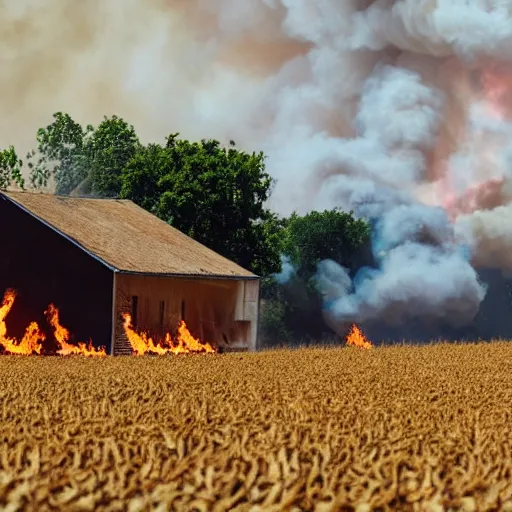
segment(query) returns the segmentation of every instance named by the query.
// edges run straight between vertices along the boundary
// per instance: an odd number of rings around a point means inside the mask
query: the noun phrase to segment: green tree
[[[44,128],[40,128],[37,133],[37,151],[33,151],[28,155],[29,161],[28,165],[31,170],[30,179],[33,187],[37,188],[46,186],[50,177],[54,175],[56,186],[56,194],[68,194],[87,177],[88,169],[87,161],[84,157],[84,139],[88,130],[93,130],[90,126],[84,131],[81,125],[74,121],[69,114],[58,112],[53,115],[54,122]]]
[[[14,183],[23,189],[25,182],[21,171],[23,164],[22,160],[18,156],[13,146],[0,151],[0,190],[5,190],[10,185]]]
[[[37,131],[37,150],[29,153],[32,185],[36,188],[46,186],[53,175],[56,185],[56,194],[68,194],[81,184],[85,183],[84,192],[110,197],[118,197],[122,185],[121,178],[122,172],[127,162],[133,158],[140,147],[140,143],[133,126],[117,116],[107,117],[95,128],[90,124],[84,129],[66,113],[56,112],[52,124]]]
[[[214,250],[261,275],[277,271],[279,267],[279,245],[273,245],[272,239],[279,229],[278,220],[264,205],[271,192],[272,179],[265,169],[265,159],[263,153],[248,153],[238,150],[232,141],[229,148],[223,148],[217,140],[194,142],[178,139],[178,133],[168,136],[166,147],[153,144],[139,150],[123,169],[121,197],[130,199],[190,236]]]
[[[141,148],[126,165],[122,175],[122,186],[120,194],[121,198],[130,199],[140,206],[154,214],[158,214],[158,207],[161,194],[163,189],[162,182],[168,173],[174,172],[171,150],[158,144],[150,144]]]
[[[134,128],[121,118],[114,115],[110,118],[105,117],[95,130],[91,131],[85,142],[85,153],[90,171],[89,174],[92,192],[101,196],[110,197],[118,197],[122,188],[122,173],[128,163],[142,147]]]
[[[339,209],[321,211],[313,211],[301,217],[295,213],[286,221],[286,227],[283,240],[283,251],[302,275],[309,277],[316,271],[317,264],[323,259],[331,259],[345,266],[350,267],[354,264],[354,258],[361,247],[368,241],[370,233],[369,224],[364,220],[355,218],[352,212],[345,212]]]

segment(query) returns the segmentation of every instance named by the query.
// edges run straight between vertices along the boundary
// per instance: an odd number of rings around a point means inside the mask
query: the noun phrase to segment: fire
[[[161,355],[168,354],[196,353],[200,352],[205,353],[215,353],[216,351],[209,343],[203,342],[196,338],[194,338],[188,329],[184,321],[181,322],[178,328],[178,335],[176,340],[173,340],[171,335],[168,332],[163,339],[156,342],[146,333],[138,333],[133,328],[131,315],[126,313],[123,315],[124,323],[124,329],[129,342],[135,355],[142,355],[149,353]]]
[[[177,345],[174,349],[174,353],[193,352],[197,352],[202,351],[211,353],[215,351],[211,345],[207,343],[203,343],[199,341],[199,339],[193,337],[186,326],[185,322],[181,320],[178,330],[178,334]]]
[[[24,355],[41,354],[42,348],[42,344],[46,339],[45,335],[40,330],[37,322],[31,322],[27,328],[21,341],[8,337],[5,319],[11,310],[15,302],[16,294],[15,290],[7,290],[4,295],[2,303],[0,307],[0,344],[6,353]],[[105,348],[95,349],[90,341],[88,345],[79,342],[77,346],[68,343],[70,335],[68,330],[60,325],[58,310],[52,303],[45,313],[51,326],[53,327],[55,338],[61,349],[57,353],[62,355],[77,354],[88,356],[106,356]]]
[[[21,341],[7,337],[7,329],[5,319],[11,310],[16,298],[16,293],[12,290],[8,290],[4,295],[0,311],[0,344],[6,352],[11,354],[28,355],[35,353],[40,354],[42,347],[42,343],[45,339],[45,335],[40,331],[37,322],[30,323]]]
[[[54,336],[60,348],[56,353],[60,355],[71,355],[73,354],[91,357],[96,356],[103,357],[107,355],[104,346],[97,349],[92,345],[92,340],[90,340],[88,345],[82,342],[78,342],[78,345],[73,345],[68,342],[70,335],[69,331],[60,324],[59,313],[58,309],[51,303],[45,313],[47,315],[48,321],[54,331]]]
[[[132,348],[133,353],[137,355],[152,354],[162,355],[167,354],[196,353],[213,353],[217,352],[210,344],[193,337],[183,320],[178,327],[178,335],[174,341],[168,332],[163,339],[156,342],[146,333],[138,333],[133,328],[130,314],[124,314],[124,329]],[[36,354],[41,354],[43,347],[43,343],[46,339],[45,334],[41,332],[36,322],[31,322],[26,331],[21,341],[8,337],[6,324],[5,320],[15,303],[16,295],[15,290],[6,290],[0,308],[0,345],[6,353],[27,355]],[[70,337],[70,331],[60,323],[59,311],[54,304],[50,304],[45,312],[48,323],[52,328],[54,337],[59,347],[57,354],[65,356],[70,355],[81,355],[89,357],[106,357],[105,347],[95,348],[90,340],[88,344],[81,342],[74,344],[69,343]]]
[[[128,313],[123,315],[124,322],[123,326],[129,342],[132,348],[133,353],[137,355],[143,355],[147,353],[152,353],[160,355],[166,354],[168,350],[160,344],[155,344],[152,338],[148,337],[146,333],[139,334],[133,329],[131,316]]]
[[[358,326],[353,324],[350,331],[346,338],[347,345],[350,345],[362,348],[369,349],[373,347],[372,343],[366,338]]]

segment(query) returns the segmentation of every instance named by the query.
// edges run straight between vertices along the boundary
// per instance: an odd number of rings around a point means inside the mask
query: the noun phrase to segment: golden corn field
[[[109,358],[0,356],[1,408],[0,482],[0,511],[186,510],[210,511],[352,510],[512,510],[512,344],[500,343],[468,345],[434,345],[426,347],[311,349],[243,354]]]

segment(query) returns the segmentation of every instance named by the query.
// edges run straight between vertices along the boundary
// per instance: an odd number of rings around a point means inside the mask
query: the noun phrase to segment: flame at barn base
[[[7,290],[4,295],[2,303],[0,307],[0,344],[7,353],[21,355],[40,354],[42,349],[42,342],[45,341],[45,336],[39,329],[37,322],[31,322],[26,331],[21,341],[11,338],[7,334],[7,329],[5,319],[11,310],[15,302],[16,294],[14,290]]]
[[[210,344],[199,340],[192,335],[183,320],[179,325],[177,336],[174,340],[169,332],[163,339],[156,342],[146,333],[137,333],[132,326],[132,320],[130,314],[124,314],[124,329],[131,346],[133,355],[155,354],[159,355],[193,353],[214,353],[218,351]],[[7,331],[6,318],[12,309],[16,299],[16,292],[10,289],[5,292],[0,308],[0,346],[5,354],[18,355],[39,355],[43,353],[43,344],[46,340],[45,334],[41,331],[37,322],[31,322],[21,340],[8,336]],[[91,339],[88,344],[79,341],[76,345],[69,343],[71,336],[69,330],[60,324],[59,310],[54,304],[50,304],[45,312],[48,323],[52,328],[54,337],[58,347],[56,354],[63,356],[80,355],[87,357],[106,357],[106,347],[95,348]]]
[[[0,310],[0,346],[4,348],[5,353],[16,355],[26,355],[41,354],[43,347],[42,343],[46,340],[46,336],[40,330],[37,322],[31,322],[25,332],[25,334],[21,341],[12,338],[7,335],[7,327],[5,321],[15,302],[16,296],[16,292],[10,289],[5,292]],[[106,357],[106,351],[104,347],[96,349],[92,344],[92,340],[90,340],[88,345],[80,341],[77,346],[67,343],[70,338],[70,334],[68,330],[60,324],[58,309],[51,303],[45,313],[49,323],[53,329],[55,339],[60,347],[56,354],[63,355],[81,355],[89,357]]]
[[[134,355],[154,354],[158,355],[173,354],[198,353],[216,353],[217,351],[210,343],[203,342],[196,338],[194,338],[188,329],[184,321],[180,321],[177,338],[174,341],[168,332],[163,339],[155,342],[146,332],[139,333],[134,330],[132,323],[132,319],[130,314],[126,313],[123,315],[124,325],[123,323],[124,330],[132,349]]]
[[[54,332],[54,336],[60,348],[56,353],[60,355],[83,355],[89,357],[97,356],[102,357],[106,356],[105,346],[98,349],[94,348],[91,339],[88,345],[82,342],[78,342],[78,346],[67,343],[70,337],[70,334],[68,330],[60,324],[58,309],[51,303],[45,313],[49,323],[53,328]]]

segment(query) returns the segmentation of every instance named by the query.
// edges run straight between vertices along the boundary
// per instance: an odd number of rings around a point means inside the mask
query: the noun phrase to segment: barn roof
[[[182,233],[165,222],[128,200],[67,197],[44,193],[20,192],[2,192],[1,195],[115,271],[151,275],[172,275],[206,277],[257,278],[252,273]]]

